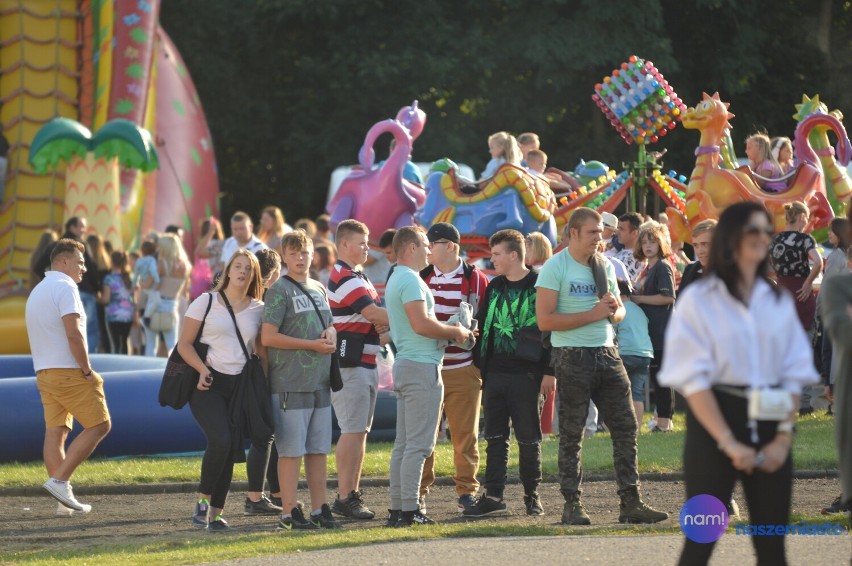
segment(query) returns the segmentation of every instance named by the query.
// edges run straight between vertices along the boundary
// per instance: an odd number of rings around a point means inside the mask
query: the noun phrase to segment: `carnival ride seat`
[[[761,187],[762,191],[768,194],[782,194],[787,191],[791,187],[795,185],[796,179],[799,174],[800,168],[797,167],[780,177],[766,177],[755,173],[748,165],[744,165],[737,168],[736,170],[747,174],[750,179],[760,188],[758,181],[767,182],[784,182],[785,186],[784,189],[778,191],[768,190]]]

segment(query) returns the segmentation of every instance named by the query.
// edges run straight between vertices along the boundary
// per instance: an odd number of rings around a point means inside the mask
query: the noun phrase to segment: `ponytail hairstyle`
[[[797,201],[784,204],[785,215],[787,223],[791,224],[797,221],[800,216],[804,214],[806,221],[809,216],[809,210],[804,203]]]

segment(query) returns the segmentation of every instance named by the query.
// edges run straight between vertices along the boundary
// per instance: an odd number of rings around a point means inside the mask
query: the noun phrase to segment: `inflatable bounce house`
[[[187,246],[192,249],[199,221],[218,212],[218,177],[211,138],[198,95],[181,57],[158,22],[159,0],[120,1],[112,0],[27,0],[0,3],[0,121],[10,147],[5,188],[0,194],[0,354],[28,353],[23,311],[29,286],[30,257],[45,229],[60,230],[70,216],[85,216],[103,237],[128,250],[137,245],[143,234],[173,224],[185,228]]]

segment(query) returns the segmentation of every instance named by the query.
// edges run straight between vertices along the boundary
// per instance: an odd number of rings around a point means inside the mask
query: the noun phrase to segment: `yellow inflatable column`
[[[116,249],[122,249],[123,244],[120,232],[121,222],[119,191],[119,168],[117,159],[97,158],[90,151],[84,159],[74,157],[66,167],[66,179],[65,212],[66,218],[77,216],[85,217],[92,228],[106,240],[110,241]]]

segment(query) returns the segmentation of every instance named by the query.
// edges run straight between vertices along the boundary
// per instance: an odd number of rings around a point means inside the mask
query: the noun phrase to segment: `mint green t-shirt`
[[[576,261],[566,248],[548,260],[542,267],[535,287],[550,289],[558,292],[556,314],[570,314],[590,311],[599,301],[597,290],[591,268]],[[554,347],[598,347],[614,345],[614,329],[606,318],[590,324],[570,330],[552,331],[551,342]],[[606,261],[606,272],[610,293],[618,294],[615,272],[611,263]]]
[[[394,270],[385,288],[385,302],[389,320],[391,337],[397,350],[396,358],[423,363],[442,364],[444,350],[439,345],[438,340],[424,337],[414,332],[408,319],[404,306],[407,303],[415,301],[425,301],[427,316],[436,320],[434,309],[434,298],[429,288],[417,272],[406,266],[398,265]]]

